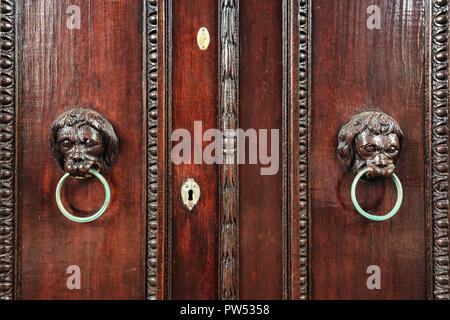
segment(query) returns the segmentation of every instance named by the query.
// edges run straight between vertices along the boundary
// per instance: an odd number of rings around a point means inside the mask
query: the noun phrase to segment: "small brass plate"
[[[190,212],[193,208],[194,208],[198,201],[200,196],[200,188],[196,181],[192,178],[188,178],[181,188],[181,192],[182,200],[184,204]]]
[[[197,35],[197,41],[198,45],[201,50],[206,50],[208,47],[210,43],[210,35],[208,31],[205,27],[201,27],[198,32]]]

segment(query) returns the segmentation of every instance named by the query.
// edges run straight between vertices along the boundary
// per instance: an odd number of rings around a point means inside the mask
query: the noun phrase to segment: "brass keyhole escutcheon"
[[[200,196],[200,188],[198,184],[196,183],[194,179],[190,178],[189,177],[183,185],[182,184],[181,193],[183,203],[187,208],[187,209],[191,211],[194,208],[198,201]]]
[[[200,49],[202,50],[206,50],[208,47],[210,43],[210,35],[208,31],[205,27],[201,27],[198,32],[197,35],[197,43]]]

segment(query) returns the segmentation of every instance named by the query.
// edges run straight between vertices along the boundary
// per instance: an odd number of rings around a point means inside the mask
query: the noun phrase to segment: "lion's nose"
[[[83,158],[81,152],[76,152],[73,157],[73,159],[72,157],[73,162],[78,163],[83,161]]]
[[[388,163],[384,158],[382,155],[377,155],[374,162],[375,166],[376,166],[380,168],[384,168],[388,167]]]
[[[76,145],[72,153],[72,161],[75,163],[79,163],[83,161],[83,154],[84,150],[78,145]]]
[[[376,166],[380,168],[384,168],[388,166],[388,164],[384,162],[380,162],[382,163],[377,163]]]

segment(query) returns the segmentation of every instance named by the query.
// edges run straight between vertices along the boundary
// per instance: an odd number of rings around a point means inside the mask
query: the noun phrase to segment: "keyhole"
[[[199,199],[200,195],[200,188],[196,182],[191,178],[189,178],[183,185],[181,189],[181,198],[186,208],[191,211],[197,203]]]

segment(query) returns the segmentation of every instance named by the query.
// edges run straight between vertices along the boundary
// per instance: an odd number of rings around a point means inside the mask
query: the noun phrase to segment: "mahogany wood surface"
[[[20,84],[18,178],[19,195],[18,208],[19,213],[20,291],[18,297],[24,299],[143,299],[145,291],[144,209],[143,192],[143,156],[142,47],[142,1],[59,1],[22,1],[20,69],[22,75]],[[70,221],[59,212],[55,200],[55,188],[63,173],[58,167],[50,152],[49,131],[51,123],[61,113],[77,105],[88,106],[99,112],[113,124],[120,141],[120,149],[116,162],[105,176],[111,188],[112,201],[106,213],[94,222],[81,224]],[[70,179],[63,187],[63,202],[69,210],[79,215],[90,214],[98,210],[104,199],[103,187],[97,180],[81,181]],[[81,290],[68,290],[66,269],[71,265],[78,265],[81,270]],[[70,30],[66,27],[68,5],[78,5],[81,9],[81,28]]]
[[[171,256],[168,261],[171,265],[171,299],[217,299],[218,295],[218,194],[218,169],[216,165],[194,164],[194,121],[202,121],[203,130],[197,138],[201,141],[203,132],[210,128],[217,128],[218,96],[217,2],[208,0],[194,1],[182,0],[173,2],[172,19],[172,100],[171,111],[172,117],[171,126],[173,130],[181,128],[190,131],[192,139],[192,164],[172,165],[171,199],[172,207],[171,226],[168,231],[171,242]],[[187,178],[192,178],[200,185],[201,195],[197,204],[191,212],[184,206],[181,197],[181,187]],[[211,37],[209,47],[205,50],[200,50],[197,41],[197,32],[202,27],[206,27]],[[205,142],[196,150],[202,150],[211,142]],[[175,145],[179,142],[174,142],[169,145]]]
[[[448,0],[69,0],[2,0],[2,5],[0,158],[0,298],[45,299],[449,299],[448,182]],[[96,221],[83,224],[70,221],[61,214],[54,199],[57,183],[64,174],[50,153],[50,127],[56,116],[76,106],[90,107],[111,122],[119,139],[119,152],[114,163],[104,175],[111,189],[111,203],[105,214]],[[404,200],[398,214],[384,222],[369,221],[356,212],[349,196],[354,173],[348,172],[337,156],[338,131],[352,116],[365,111],[382,111],[397,120],[405,135],[395,172],[403,184]],[[194,164],[194,144],[209,128],[235,128],[268,130],[271,148],[270,129],[280,130],[278,172],[274,175],[261,175],[262,163],[250,164],[246,146],[246,165]],[[84,217],[97,211],[105,198],[100,181],[68,178],[62,190],[62,202],[73,213]],[[396,203],[396,190],[391,178],[379,181],[359,180],[357,195],[360,206],[372,214],[386,214]],[[173,164],[171,133],[178,128],[191,132],[191,163]],[[191,212],[182,202],[181,186],[190,177],[200,186],[200,199]],[[81,289],[71,291],[67,286],[67,268],[73,264],[81,268]],[[69,5],[80,6],[82,28],[70,30],[67,25]],[[368,266],[380,267],[381,289],[367,288]],[[380,8],[380,28],[368,29],[368,6]],[[199,48],[196,35],[201,27],[207,28],[211,40],[206,51]],[[202,131],[194,137],[194,121],[201,121]],[[199,152],[211,143],[200,141]]]
[[[313,5],[312,77],[312,105],[311,172],[310,183],[312,211],[312,299],[425,299],[426,269],[425,240],[424,162],[425,66],[425,1],[419,0],[401,1],[375,1],[381,9],[381,28],[371,30],[366,27],[367,16],[366,9],[374,1],[358,0],[340,1],[314,0]],[[336,154],[337,134],[341,126],[357,113],[374,109],[383,111],[398,121],[405,135],[405,139],[396,172],[403,185],[404,199],[400,210],[392,219],[382,222],[369,221],[357,213],[350,200],[350,188],[354,175],[345,171]],[[393,208],[396,200],[396,191],[391,178],[380,182],[358,182],[357,197],[362,208],[376,214],[385,214]],[[365,272],[369,265],[378,265],[381,270],[381,290],[369,290],[365,284],[369,275]]]
[[[282,167],[281,158],[282,100],[283,71],[282,66],[282,1],[276,0],[255,0],[253,1],[242,1],[240,5],[240,106],[239,114],[240,118],[240,127],[244,130],[251,128],[258,130],[267,129],[270,138],[270,129],[278,129],[280,133],[280,149],[279,171],[274,175],[261,175],[260,168],[268,165],[248,163],[241,165],[239,169],[240,195],[240,299],[282,299],[282,207],[285,205],[282,200]],[[268,139],[268,151],[273,142]],[[247,156],[249,149],[247,141],[246,152]]]

